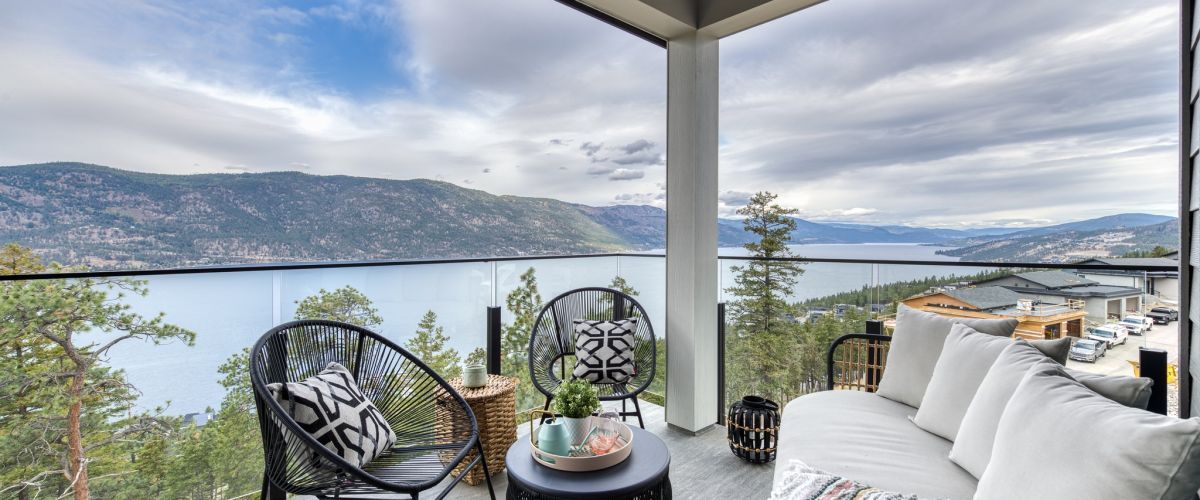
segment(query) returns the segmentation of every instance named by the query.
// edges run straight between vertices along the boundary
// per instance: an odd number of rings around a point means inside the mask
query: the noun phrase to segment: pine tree
[[[736,212],[744,217],[743,224],[745,230],[760,237],[758,241],[745,244],[744,248],[754,257],[764,260],[751,260],[747,265],[734,267],[735,285],[726,290],[736,298],[728,307],[732,335],[728,336],[727,386],[733,397],[750,394],[757,394],[779,399],[795,391],[800,383],[792,354],[800,351],[799,325],[795,320],[796,308],[787,300],[803,270],[800,264],[792,261],[765,260],[794,257],[787,245],[791,232],[798,226],[793,216],[797,210],[784,208],[774,202],[778,196],[768,192],[759,192],[754,195],[748,204]]]
[[[415,335],[406,342],[405,347],[432,369],[445,379],[461,376],[460,360],[457,350],[446,346],[449,339],[443,332],[443,327],[437,325],[437,314],[430,310],[425,313],[419,323]]]
[[[481,347],[477,347],[470,352],[465,359],[464,365],[486,365],[487,353],[485,349]]]
[[[295,317],[299,319],[322,319],[342,322],[372,329],[381,325],[383,321],[377,310],[372,305],[372,301],[362,293],[350,286],[344,286],[331,292],[321,289],[315,294],[296,302],[297,306]]]
[[[0,324],[4,325],[5,343],[21,338],[42,350],[38,357],[52,360],[53,370],[25,369],[22,382],[40,388],[45,404],[35,413],[31,413],[29,425],[53,440],[37,441],[35,450],[23,450],[17,453],[46,453],[53,457],[55,468],[38,472],[21,483],[35,488],[47,483],[54,474],[61,476],[64,485],[57,488],[79,500],[90,498],[94,470],[96,479],[122,475],[128,472],[128,463],[121,463],[111,455],[122,443],[136,439],[161,427],[156,419],[146,416],[130,416],[127,411],[134,399],[134,393],[121,372],[104,365],[104,361],[115,346],[128,341],[140,341],[158,344],[177,341],[192,345],[195,334],[180,327],[166,323],[162,314],[149,318],[131,312],[124,299],[126,293],[147,295],[146,281],[98,278],[66,280],[33,280],[5,282],[0,290]],[[11,247],[6,247],[5,254],[10,255]]]
[[[536,407],[540,409],[543,403],[540,393],[532,386],[528,365],[529,341],[534,323],[543,303],[539,292],[534,268],[530,267],[520,275],[520,285],[506,296],[506,306],[513,319],[511,323],[504,325],[502,329],[502,357],[501,370],[504,375],[518,378],[520,382],[516,393],[518,417],[522,417],[525,411]]]

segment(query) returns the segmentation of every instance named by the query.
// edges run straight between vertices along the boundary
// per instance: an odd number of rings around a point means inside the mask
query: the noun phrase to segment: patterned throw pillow
[[[272,395],[302,428],[328,449],[355,466],[361,467],[389,450],[396,441],[396,436],[377,407],[361,393],[351,373],[343,365],[333,362],[317,375],[298,382],[268,384],[267,388]],[[315,453],[313,458],[319,467],[326,465]]]
[[[615,321],[574,320],[576,338],[575,345],[576,365],[573,373],[574,377],[598,384],[618,384],[627,382],[635,374],[634,353],[634,331],[636,327],[636,318]]]
[[[915,495],[891,492],[877,489],[865,484],[811,467],[798,460],[790,461],[779,480],[774,486],[770,500],[921,500]]]

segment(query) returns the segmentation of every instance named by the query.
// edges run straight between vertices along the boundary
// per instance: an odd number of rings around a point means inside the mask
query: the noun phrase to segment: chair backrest
[[[303,492],[305,487],[324,488],[337,478],[330,473],[307,466],[303,455],[318,455],[339,468],[368,480],[379,480],[343,461],[302,429],[272,396],[266,385],[273,383],[297,382],[317,374],[333,362],[341,364],[351,372],[362,393],[375,404],[398,437],[395,446],[426,446],[450,441],[463,443],[463,448],[450,451],[454,463],[461,461],[478,435],[475,416],[463,398],[439,375],[408,351],[368,329],[340,322],[321,320],[299,320],[279,325],[268,332],[257,341],[250,354],[250,372],[264,443],[268,474],[275,483],[293,492]],[[429,484],[412,484],[414,490],[431,487],[436,481]],[[452,435],[446,434],[445,429],[454,429]]]
[[[618,391],[624,394],[635,395],[645,389],[654,378],[656,354],[656,339],[650,319],[645,310],[635,299],[620,291],[608,288],[592,287],[568,291],[554,298],[543,307],[533,326],[530,339],[529,362],[531,377],[536,387],[544,394],[550,395],[563,379],[568,378],[574,366],[566,362],[566,357],[574,355],[575,349],[574,321],[578,319],[599,320],[637,319],[634,343],[636,375]]]

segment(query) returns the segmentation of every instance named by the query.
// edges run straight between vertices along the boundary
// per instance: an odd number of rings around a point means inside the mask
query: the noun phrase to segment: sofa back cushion
[[[945,340],[942,351],[913,422],[922,429],[951,441],[955,439],[964,416],[981,383],[994,363],[1006,347],[1014,344],[1013,340],[1007,338],[982,334],[963,324],[954,324]]]
[[[953,318],[914,309],[901,304],[898,310],[895,329],[891,340],[884,373],[880,381],[877,392],[880,396],[914,407],[919,407],[928,385],[948,334],[954,324],[960,323],[982,333],[1010,338],[1018,323],[1016,319],[975,319]]]
[[[1184,420],[1125,406],[1103,397],[1071,378],[1063,367],[1043,359],[1029,369],[1017,386],[998,424],[991,459],[978,485],[975,500],[1026,498],[1085,499],[1153,499],[1172,500],[1193,498],[1200,486],[1200,418]]]
[[[1022,378],[1031,368],[1047,359],[1045,355],[1022,340],[1018,340],[1005,347],[993,364],[979,386],[963,417],[949,457],[954,462],[977,478],[983,475],[991,457],[998,424],[1005,409]],[[1076,378],[1086,387],[1106,398],[1126,406],[1145,409],[1148,403],[1152,384],[1151,379],[1122,376],[1103,376],[1067,369],[1067,373]]]

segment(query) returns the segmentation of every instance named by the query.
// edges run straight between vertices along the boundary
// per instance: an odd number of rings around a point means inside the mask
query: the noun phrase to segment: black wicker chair
[[[264,446],[265,463],[262,498],[269,500],[284,499],[287,493],[344,499],[360,495],[405,494],[416,500],[420,493],[437,485],[474,450],[478,452],[458,477],[453,479],[437,498],[443,498],[473,466],[480,465],[488,476],[475,418],[465,400],[423,362],[395,344],[366,329],[334,321],[308,320],[285,323],[267,332],[252,348],[250,370]],[[267,383],[300,381],[322,371],[331,362],[338,362],[352,372],[363,394],[374,402],[398,437],[392,449],[360,469],[337,456],[300,427],[266,389]],[[486,479],[490,495],[495,499],[490,477]]]
[[[645,428],[637,397],[655,379],[656,345],[653,329],[645,310],[637,301],[620,291],[606,288],[582,288],[563,293],[544,306],[534,324],[530,340],[529,367],[533,384],[546,398],[545,408],[548,409],[555,390],[574,369],[574,364],[567,359],[574,356],[574,319],[610,320],[638,318],[634,344],[636,375],[625,384],[596,384],[601,401],[622,401],[621,417],[637,416],[640,427]],[[634,412],[626,411],[627,400],[633,400]]]

